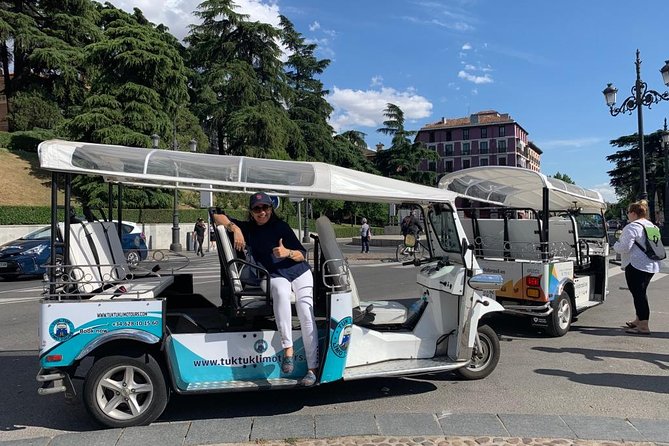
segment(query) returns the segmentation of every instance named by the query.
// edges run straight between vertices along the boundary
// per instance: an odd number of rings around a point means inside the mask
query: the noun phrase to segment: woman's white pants
[[[307,271],[291,282],[282,277],[274,277],[270,279],[271,293],[273,301],[273,309],[277,325],[281,338],[282,348],[286,349],[293,346],[291,304],[290,300],[291,290],[295,293],[297,314],[300,322],[302,337],[307,358],[308,369],[314,369],[318,367],[318,333],[316,327],[313,306],[313,276],[311,271]]]

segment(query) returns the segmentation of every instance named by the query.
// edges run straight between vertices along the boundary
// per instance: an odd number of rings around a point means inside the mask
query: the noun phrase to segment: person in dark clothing
[[[363,217],[362,224],[360,229],[361,243],[361,253],[369,253],[369,242],[371,238],[371,226],[367,223],[367,219]]]
[[[418,240],[418,234],[423,231],[422,227],[419,220],[414,213],[416,211],[412,211],[411,213],[404,217],[401,223],[401,232],[404,237],[404,243],[408,252],[413,252],[415,246]]]
[[[202,218],[198,218],[194,228],[194,232],[196,236],[196,245],[197,243],[196,251],[196,255],[200,255],[204,257],[203,247],[206,228],[206,224],[204,222]]]
[[[291,308],[290,297],[291,291],[295,292],[297,314],[299,319],[307,362],[308,371],[300,383],[305,386],[315,385],[316,379],[315,372],[318,366],[318,336],[313,307],[313,276],[306,259],[306,251],[289,225],[275,214],[271,199],[266,193],[258,192],[251,196],[249,206],[250,216],[247,221],[231,219],[223,214],[217,214],[213,216],[215,224],[221,225],[234,234],[234,248],[239,251],[248,246],[256,262],[263,266],[270,273],[270,283],[274,314],[284,353],[281,367],[283,373],[290,374],[294,369]]]

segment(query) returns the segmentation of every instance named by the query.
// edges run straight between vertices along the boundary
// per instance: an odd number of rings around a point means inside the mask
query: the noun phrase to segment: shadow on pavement
[[[425,393],[437,390],[433,383],[401,378],[380,378],[346,382],[338,382],[324,385],[311,389],[294,389],[258,392],[234,393],[199,395],[174,395],[160,421],[178,421],[204,419],[264,416],[290,414],[307,407],[324,406],[343,403]]]
[[[578,354],[591,361],[604,361],[609,358],[631,360],[639,360],[656,366],[662,370],[669,370],[669,354],[632,351],[601,350],[597,350],[569,347],[561,348],[545,347],[533,347],[532,350],[550,353],[560,354],[565,353]]]
[[[63,393],[41,397],[37,394],[38,384],[35,378],[39,369],[37,351],[10,351],[0,353],[0,374],[3,378],[3,403],[0,407],[0,432],[5,432],[25,429],[25,426],[30,426],[78,432],[96,430],[101,428],[88,416],[79,398],[72,404],[66,403]],[[81,385],[75,382],[79,395]]]
[[[669,380],[664,376],[653,376],[634,374],[610,373],[577,373],[564,370],[548,369],[536,369],[535,372],[542,375],[562,377],[566,378],[573,382],[595,386],[612,387],[616,388],[650,392],[654,393],[669,394]]]
[[[636,338],[645,338],[652,339],[656,338],[663,339],[669,339],[669,332],[657,331],[652,330],[652,325],[651,327],[651,335],[646,335],[630,334],[625,332],[625,327],[606,327],[584,326],[572,326],[571,331],[577,331],[589,335],[611,337],[618,337],[622,336]]]

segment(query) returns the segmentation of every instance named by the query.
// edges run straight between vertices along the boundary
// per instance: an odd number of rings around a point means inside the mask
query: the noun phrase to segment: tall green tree
[[[90,88],[80,113],[65,125],[73,139],[104,143],[146,147],[150,144],[149,135],[156,133],[166,141],[172,138],[177,110],[186,106],[188,98],[187,83],[187,71],[175,39],[164,30],[148,22],[137,8],[131,15],[106,3],[100,6],[101,26],[104,30],[103,39],[84,48],[90,81]]]
[[[334,136],[335,154],[335,159],[333,163],[340,166],[366,172],[379,174],[379,172],[371,161],[365,157],[365,153],[367,146],[364,139],[365,135],[363,132],[350,130]]]
[[[247,15],[236,12],[236,6],[232,0],[206,0],[199,5],[195,13],[201,20],[200,24],[192,26],[186,40],[190,46],[190,58],[192,67],[197,73],[194,87],[201,104],[197,109],[200,119],[213,133],[213,140],[221,154],[248,155],[281,158],[290,157],[285,147],[297,130],[283,106],[287,89],[279,45],[280,31],[271,25],[257,22],[250,22]]]
[[[314,43],[306,43],[304,37],[295,30],[294,26],[286,16],[280,16],[280,23],[282,34],[282,41],[289,55],[285,65],[287,83],[290,88],[286,96],[286,105],[290,119],[296,124],[299,130],[299,138],[291,139],[288,151],[293,159],[315,159],[327,162],[337,163],[338,153],[333,143],[333,130],[328,121],[329,117],[333,110],[332,106],[327,102],[326,97],[329,91],[324,89],[323,84],[318,78],[330,64],[330,59],[319,59],[314,55],[317,47]]]
[[[607,172],[610,177],[610,185],[614,187],[616,194],[621,197],[623,202],[635,202],[641,192],[641,163],[638,139],[638,134],[619,137],[609,142],[612,146],[623,148],[606,157],[607,160],[614,163],[615,167]],[[664,189],[663,185],[668,173],[664,168],[661,138],[661,130],[644,136],[644,140],[647,192],[649,199],[650,216],[655,216],[655,197],[657,193],[658,203],[664,203]]]
[[[376,131],[392,137],[390,148],[377,152],[377,166],[383,175],[411,182],[430,185],[434,185],[436,178],[436,173],[429,171],[422,171],[418,169],[421,160],[437,160],[436,152],[428,149],[422,142],[412,141],[412,137],[418,132],[405,129],[405,121],[404,114],[400,107],[389,102],[383,112],[386,119],[383,123],[384,126]]]
[[[97,25],[98,15],[95,2],[88,0],[45,0],[39,1],[15,0],[13,1],[0,1],[0,64],[5,84],[5,93],[9,100],[10,110],[10,130],[16,130],[15,123],[21,123],[30,119],[33,110],[27,110],[30,115],[26,117],[20,114],[27,108],[12,110],[14,96],[21,92],[26,97],[33,97],[47,107],[57,109],[59,114],[72,115],[83,100],[86,87],[85,64],[83,47],[97,41],[102,34]],[[55,117],[48,123],[60,121]]]

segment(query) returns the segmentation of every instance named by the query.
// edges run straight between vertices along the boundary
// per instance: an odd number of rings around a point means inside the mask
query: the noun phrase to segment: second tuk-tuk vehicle
[[[83,400],[89,413],[104,426],[121,427],[150,423],[162,414],[171,392],[182,394],[295,388],[307,369],[300,329],[294,326],[295,369],[288,375],[281,373],[282,347],[273,317],[270,287],[253,286],[244,282],[244,268],[261,269],[236,253],[223,227],[215,233],[220,263],[220,294],[212,297],[195,293],[192,274],[164,273],[155,266],[142,278],[138,268],[129,273],[113,223],[102,221],[58,222],[58,214],[70,215],[70,180],[74,174],[98,176],[117,186],[120,206],[123,185],[203,190],[249,194],[261,189],[277,196],[411,204],[423,213],[429,257],[414,262],[419,267],[412,311],[399,301],[362,301],[327,216],[318,218],[313,251],[314,305],[319,335],[318,385],[340,380],[454,371],[467,379],[480,379],[491,373],[499,360],[500,348],[495,331],[480,322],[486,314],[504,309],[480,292],[501,286],[501,276],[481,274],[454,207],[455,193],[324,164],[166,151],[53,140],[39,145],[40,167],[52,172],[52,243],[63,243],[64,264],[51,267],[40,313],[39,394],[65,393],[69,399],[75,396],[72,376],[87,358],[92,358],[90,369],[84,371]],[[56,191],[62,184],[66,193],[60,214]]]
[[[467,169],[447,174],[440,179],[439,187],[456,193],[467,202],[458,208],[467,238],[474,244],[474,252],[484,272],[500,274],[504,277],[504,285],[491,295],[505,307],[506,312],[528,316],[532,325],[540,328],[552,336],[562,336],[569,331],[572,321],[578,313],[604,302],[608,287],[609,247],[604,215],[606,204],[598,192],[579,187],[525,168],[498,166],[487,166]]]

